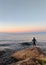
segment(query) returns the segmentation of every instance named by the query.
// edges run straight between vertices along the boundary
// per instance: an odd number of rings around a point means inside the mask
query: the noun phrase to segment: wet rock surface
[[[26,46],[32,45],[31,42],[24,42],[20,45],[24,46],[28,45]]]
[[[12,58],[11,55],[14,51],[10,49],[6,49],[1,51],[0,52],[0,65],[8,65],[8,64],[13,62],[17,59]]]

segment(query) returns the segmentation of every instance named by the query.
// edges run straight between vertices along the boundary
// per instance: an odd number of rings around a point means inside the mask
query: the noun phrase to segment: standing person
[[[33,46],[36,46],[36,41],[35,37],[33,37],[32,42],[33,42]]]

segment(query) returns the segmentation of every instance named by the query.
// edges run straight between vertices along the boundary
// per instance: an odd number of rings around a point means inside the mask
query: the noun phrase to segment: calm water
[[[0,33],[0,49],[11,48],[12,49],[16,49],[25,48],[18,43],[27,42],[31,42],[31,41],[34,36],[37,40],[37,46],[38,46],[45,50],[46,52],[46,33]],[[29,47],[30,47],[30,46],[29,45]]]

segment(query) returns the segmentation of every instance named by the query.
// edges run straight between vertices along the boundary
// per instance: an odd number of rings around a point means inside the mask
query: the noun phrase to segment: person
[[[36,40],[34,36],[32,40],[33,46],[36,46]]]

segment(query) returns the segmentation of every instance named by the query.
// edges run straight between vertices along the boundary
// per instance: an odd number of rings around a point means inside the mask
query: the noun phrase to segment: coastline
[[[16,49],[8,49],[0,50],[0,64],[5,65],[10,65],[10,63],[13,63],[17,61],[18,63],[18,60],[11,57],[12,54],[20,51],[23,50],[30,48],[34,48],[32,46],[30,47],[29,48],[30,44],[23,44],[25,43],[21,44],[20,42],[21,46],[27,46],[29,47],[25,47],[21,49],[22,48],[18,49],[20,48]],[[42,51],[44,52],[43,49]],[[28,43],[27,41],[26,43]],[[39,48],[40,48],[40,47],[39,46]]]

